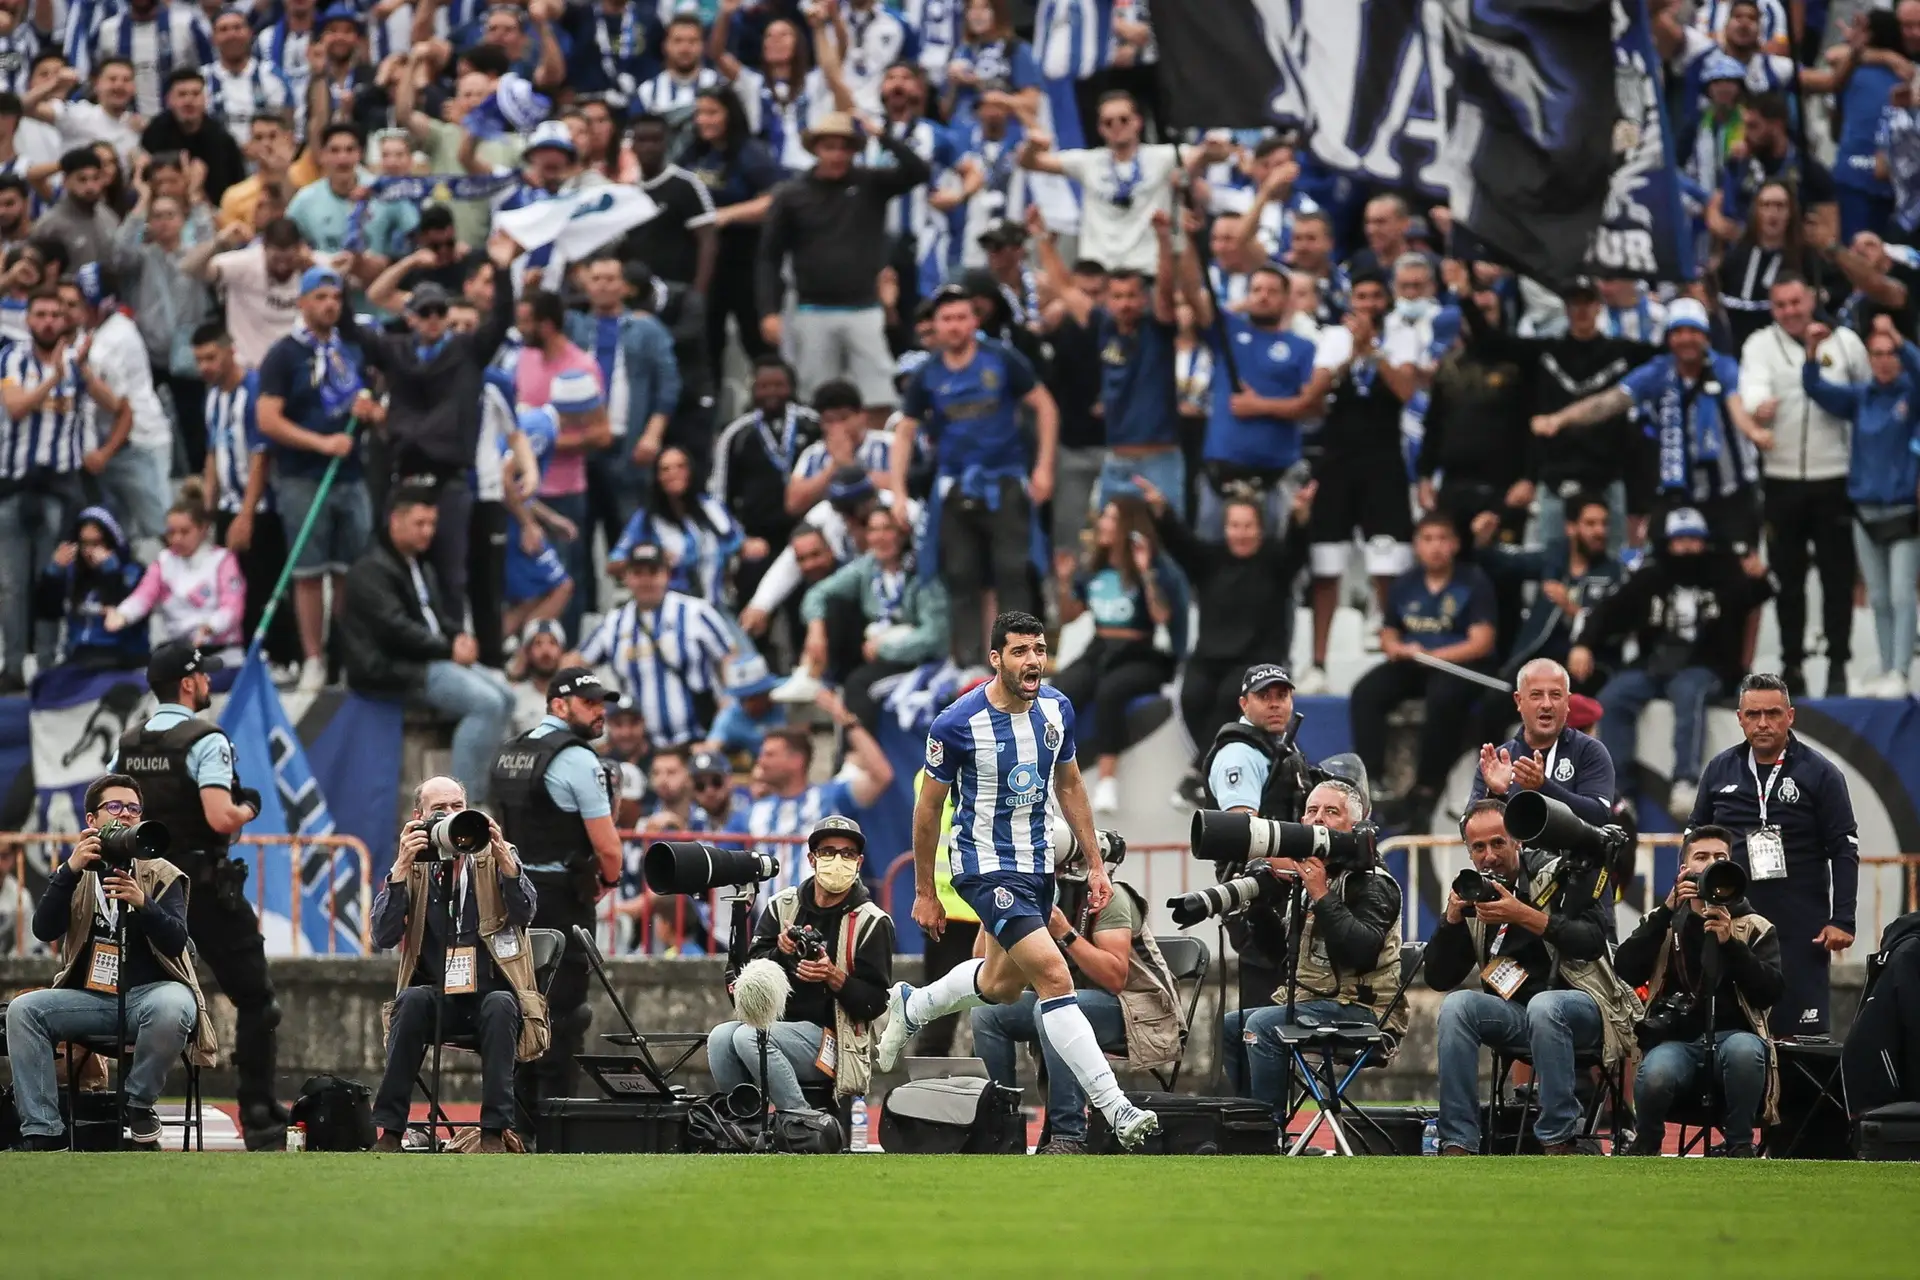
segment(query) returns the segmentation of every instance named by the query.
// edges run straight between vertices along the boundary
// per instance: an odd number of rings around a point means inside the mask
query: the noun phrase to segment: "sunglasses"
[[[448,314],[448,307],[439,305],[431,305],[412,312],[416,317],[424,319],[437,318],[445,318]]]
[[[1103,118],[1099,120],[1099,127],[1103,128],[1116,127],[1122,127],[1132,122],[1133,117],[1129,116]]]
[[[729,779],[723,775],[696,777],[693,781],[694,788],[698,790],[711,790],[724,789],[729,783]]]
[[[109,800],[102,803],[99,807],[100,811],[114,817],[139,817],[143,811],[142,803],[135,801]]]

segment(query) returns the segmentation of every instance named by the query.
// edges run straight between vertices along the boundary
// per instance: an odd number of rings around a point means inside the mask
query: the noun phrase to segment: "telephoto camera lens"
[[[1192,855],[1208,862],[1242,864],[1254,858],[1322,859],[1333,872],[1363,868],[1372,861],[1374,849],[1370,828],[1355,833],[1335,831],[1325,827],[1263,819],[1244,812],[1197,810],[1189,830]]]
[[[485,814],[476,810],[464,810],[442,816],[430,822],[428,829],[431,847],[440,860],[451,860],[463,854],[472,854],[486,848],[491,842],[490,824]]]
[[[781,867],[775,858],[749,850],[725,849],[695,841],[662,841],[648,846],[643,861],[643,872],[648,889],[657,894],[699,894],[711,889],[754,884],[777,876]]]
[[[1595,827],[1578,818],[1566,805],[1536,791],[1521,790],[1506,802],[1505,823],[1509,834],[1522,845],[1564,854],[1581,861],[1600,861],[1610,854],[1619,836],[1617,831]]]
[[[1713,862],[1697,875],[1698,897],[1704,905],[1724,908],[1743,898],[1748,882],[1748,875],[1741,867],[1729,860],[1721,859]]]
[[[1224,916],[1239,910],[1257,901],[1270,885],[1277,883],[1271,875],[1247,875],[1166,900],[1175,924],[1184,928],[1214,916]]]
[[[165,825],[157,821],[146,821],[136,824],[110,822],[99,831],[100,853],[102,861],[110,866],[125,869],[136,859],[149,859],[164,856],[170,844],[170,835]]]

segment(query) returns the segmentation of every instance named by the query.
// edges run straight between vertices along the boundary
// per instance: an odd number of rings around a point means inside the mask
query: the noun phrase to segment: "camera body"
[[[1688,991],[1670,990],[1664,992],[1647,1006],[1643,1017],[1633,1030],[1643,1050],[1668,1041],[1695,1039],[1701,1032],[1700,1020],[1704,1012],[1698,999]]]
[[[170,836],[165,825],[154,820],[131,824],[113,820],[101,827],[97,833],[102,875],[110,872],[131,873],[134,861],[163,856],[170,844]]]
[[[824,960],[828,958],[828,939],[813,925],[796,924],[787,925],[783,934],[795,947],[797,958],[803,961],[814,960]]]
[[[1485,873],[1473,867],[1468,867],[1458,873],[1451,885],[1452,892],[1465,902],[1462,913],[1465,918],[1474,918],[1477,914],[1476,905],[1496,901],[1500,896],[1494,885],[1505,886],[1511,893],[1513,886],[1502,877]]]

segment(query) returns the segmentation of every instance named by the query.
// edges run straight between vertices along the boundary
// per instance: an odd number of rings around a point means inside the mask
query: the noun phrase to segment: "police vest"
[[[192,717],[171,728],[157,731],[140,728],[129,729],[119,740],[119,772],[135,778],[140,785],[144,819],[162,822],[169,833],[171,849],[221,855],[228,851],[230,836],[214,830],[207,822],[199,784],[188,770],[188,757],[192,747],[203,738],[222,733],[217,725]],[[232,786],[241,785],[236,760]]]
[[[1397,913],[1373,965],[1366,972],[1346,973],[1335,966],[1315,935],[1316,913],[1307,911],[1301,935],[1296,980],[1302,998],[1330,1000],[1369,1008],[1377,1021],[1393,1006],[1391,1017],[1381,1026],[1398,1040],[1405,1033],[1408,1023],[1408,1005],[1404,999],[1396,1001],[1400,977],[1401,917]],[[1392,876],[1385,868],[1375,867],[1364,872],[1342,873],[1329,881],[1328,892],[1347,902],[1349,886],[1357,891],[1365,885],[1362,875]],[[1283,988],[1274,994],[1277,1003],[1285,1003],[1287,992]]]
[[[1297,822],[1301,816],[1308,791],[1304,757],[1282,739],[1237,719],[1221,727],[1202,762],[1201,777],[1209,780],[1214,761],[1226,745],[1237,742],[1249,746],[1268,761],[1268,769],[1256,816],[1273,820]],[[1208,784],[1206,795],[1207,807],[1216,809],[1220,807]]]
[[[491,771],[492,792],[505,836],[518,849],[525,864],[561,863],[573,874],[587,872],[597,885],[598,874],[594,851],[581,817],[560,808],[553,800],[544,781],[550,764],[561,751],[576,745],[591,750],[587,741],[569,732],[552,731],[538,738],[526,734],[510,739],[499,749]]]

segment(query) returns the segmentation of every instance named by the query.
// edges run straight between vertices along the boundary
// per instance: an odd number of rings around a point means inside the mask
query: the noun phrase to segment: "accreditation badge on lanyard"
[[[121,949],[116,943],[102,939],[95,939],[92,945],[85,985],[87,990],[106,995],[115,995],[118,991]],[[110,930],[117,929],[118,918],[122,905],[119,901],[108,899],[104,893],[100,877],[96,873],[94,889],[99,912]]]
[[[1753,879],[1762,881],[1786,879],[1787,871],[1783,840],[1779,826],[1768,822],[1767,808],[1776,782],[1783,766],[1784,760],[1774,764],[1763,785],[1760,781],[1756,762],[1750,749],[1749,756],[1749,770],[1756,784],[1760,826],[1748,834],[1747,847],[1750,873]]]

